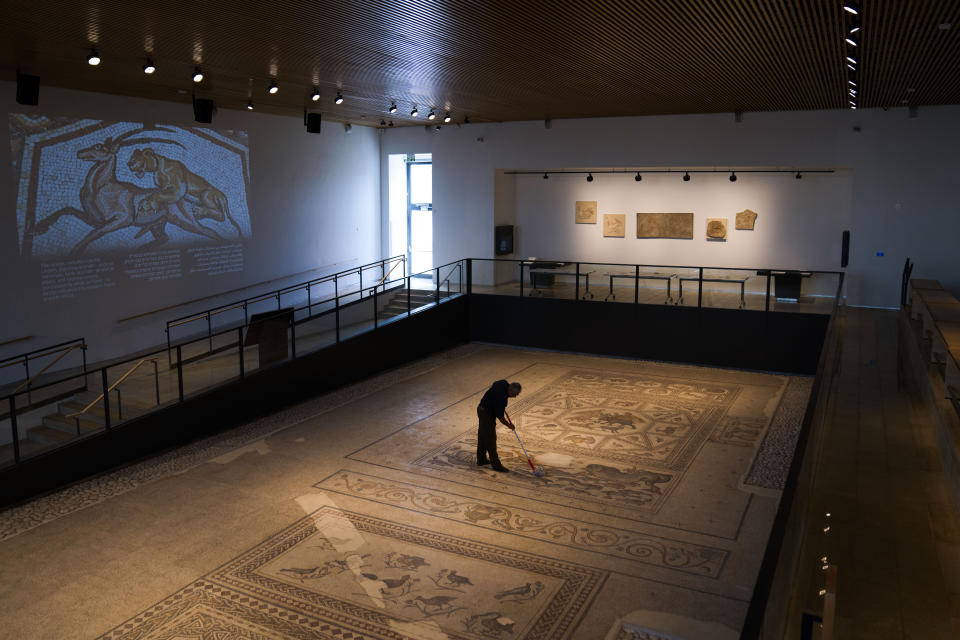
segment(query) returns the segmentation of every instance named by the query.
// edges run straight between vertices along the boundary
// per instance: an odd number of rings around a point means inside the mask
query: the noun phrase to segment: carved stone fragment
[[[693,239],[693,213],[637,213],[637,238],[660,238]]]
[[[707,218],[706,225],[706,235],[708,240],[725,240],[727,236],[728,218]]]
[[[625,237],[625,214],[603,214],[603,237]]]
[[[755,222],[758,214],[751,210],[747,209],[736,213],[736,217],[735,228],[738,230],[754,230]]]
[[[576,201],[575,218],[575,223],[596,224],[597,220],[597,201]]]

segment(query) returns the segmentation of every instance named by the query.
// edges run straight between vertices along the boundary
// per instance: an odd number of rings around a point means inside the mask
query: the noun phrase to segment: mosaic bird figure
[[[455,586],[462,586],[469,585],[474,586],[470,579],[468,577],[457,575],[457,570],[451,570],[446,577],[446,580],[450,583]]]
[[[433,610],[434,612],[441,611],[452,606],[451,603],[458,598],[455,596],[445,596],[441,595],[428,598],[422,596],[418,596],[412,600],[407,601],[408,605],[416,606],[426,612]],[[416,605],[417,602],[421,603],[421,606]]]
[[[541,592],[543,588],[542,582],[538,581],[534,583],[527,583],[524,585],[497,593],[494,597],[499,600],[513,601],[526,600],[531,599]]]
[[[394,590],[403,588],[411,584],[410,580],[411,576],[409,574],[405,574],[400,578],[379,578],[376,574],[368,573],[361,574],[368,579],[382,583],[382,584],[386,586],[381,588],[381,592],[394,591]]]
[[[278,571],[285,573],[288,573],[296,577],[302,581],[306,579],[313,579],[323,577],[330,571],[326,566],[316,566],[312,568],[282,568]]]

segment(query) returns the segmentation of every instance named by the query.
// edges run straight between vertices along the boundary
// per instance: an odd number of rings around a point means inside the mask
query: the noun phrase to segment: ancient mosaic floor
[[[0,614],[13,638],[364,638],[551,639],[736,637],[750,597],[810,386],[810,379],[472,345],[392,373],[278,414],[268,425],[249,425],[179,453],[166,454],[152,469],[147,462],[68,493],[86,507],[71,510],[64,495],[0,514],[0,561],[6,579],[0,582]],[[532,475],[518,443],[508,430],[497,429],[501,457],[510,474],[475,467],[476,404],[488,384],[499,377],[521,382],[525,391],[507,407],[530,454],[547,469],[544,478]]]

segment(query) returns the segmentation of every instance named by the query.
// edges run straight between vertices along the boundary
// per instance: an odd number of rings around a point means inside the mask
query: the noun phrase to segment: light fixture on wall
[[[444,123],[450,123],[452,119],[450,112],[446,112],[446,113],[443,120]]]
[[[729,177],[729,181],[731,182],[735,182],[737,181],[737,177],[735,171],[732,171],[730,176]]]
[[[642,179],[642,177],[639,171],[638,171],[635,176],[634,179],[636,182],[640,182]]]
[[[689,172],[685,172],[683,177],[682,180],[686,182],[690,181],[690,177]]]
[[[150,58],[147,58],[146,62],[143,67],[143,72],[146,74],[152,74],[157,70],[153,62]]]
[[[320,95],[318,88],[314,87],[311,97],[311,100],[315,102],[319,101]]]
[[[271,81],[270,85],[267,92],[271,94],[272,95],[278,93],[279,89],[275,79]]]
[[[341,93],[339,92],[338,92],[334,100],[334,104],[338,105],[343,103],[344,99]]]
[[[100,64],[101,60],[97,50],[94,48],[92,48],[88,57],[87,61],[90,66],[96,66]]]
[[[588,173],[588,175],[586,179],[587,182],[592,182],[594,179],[592,175],[592,173]]]
[[[204,77],[200,67],[196,67],[192,76],[192,81],[195,83],[201,83]]]
[[[391,103],[391,105],[388,110],[389,113],[392,114],[396,113],[397,109],[397,105],[396,105],[395,101]]]
[[[415,104],[414,106],[410,113],[410,116],[415,118],[418,117],[419,113],[418,109]]]

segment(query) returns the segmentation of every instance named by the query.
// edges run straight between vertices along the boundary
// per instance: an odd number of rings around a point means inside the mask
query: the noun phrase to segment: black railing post
[[[281,295],[279,291],[278,291],[276,296],[277,302],[277,310],[281,310]]]
[[[698,309],[702,307],[702,300],[703,278],[703,268],[701,267],[699,268],[698,287]]]
[[[524,269],[525,263],[522,259],[520,262],[520,297],[523,298],[524,275]]]
[[[309,282],[307,284],[307,291],[308,303],[307,307],[308,311],[308,318],[312,316],[312,309],[311,286]]]
[[[291,342],[291,359],[296,359],[296,328],[295,311],[291,318],[290,328]]]
[[[579,300],[579,287],[580,267],[580,263],[578,261],[575,268],[575,300]]]
[[[168,321],[166,328],[165,327],[167,345],[168,363],[169,366],[172,366],[172,360],[170,334],[170,327]]]
[[[359,283],[359,298],[363,299],[362,298],[363,285],[362,282],[362,266],[358,269]]]
[[[435,271],[435,278],[436,304],[439,305],[440,303],[440,287],[441,285],[439,275],[440,277],[440,269],[438,266]]]
[[[212,320],[211,315],[208,311],[207,315],[208,333],[208,340],[209,348],[211,352],[213,351],[212,328]]]
[[[16,464],[20,462],[20,451],[18,431],[16,416],[16,408],[15,395],[11,395],[9,399],[10,410],[9,408],[12,440],[14,455],[14,463]]]
[[[25,354],[24,358],[25,374],[25,378],[28,382],[30,380],[29,363],[29,358]],[[31,384],[28,383],[26,390],[27,394],[28,405],[32,404],[31,393],[31,389],[30,391]]]
[[[766,277],[766,290],[765,311],[769,313],[770,307],[771,280],[771,274],[768,270]]]
[[[240,377],[242,380],[245,376],[244,345],[243,344],[243,327],[239,327],[237,331],[238,331],[238,343],[239,363],[239,367]],[[158,405],[159,403],[159,390],[158,392]]]
[[[406,276],[406,286],[407,308],[407,312],[408,318],[411,314],[411,276]]]
[[[335,333],[336,343],[340,343],[340,312],[339,297],[334,297],[335,309]]]
[[[81,343],[82,365],[82,371],[85,377],[87,371],[86,347],[85,339]],[[86,380],[84,377],[85,382],[86,384]]]
[[[104,424],[105,430],[109,431],[111,427],[109,396],[109,385],[108,381],[107,368],[105,367],[101,369],[101,375],[103,390],[104,412]]]
[[[178,344],[176,348],[177,356],[178,393],[179,402],[183,402],[184,398],[184,381],[183,376],[182,353],[182,345]]]
[[[639,269],[640,269],[639,265],[635,265],[635,299],[634,301],[637,305],[639,301]]]
[[[118,420],[122,420],[122,404],[121,391],[118,386],[115,390],[117,397]]]
[[[373,293],[372,295],[373,299],[373,309],[374,329],[378,329],[378,313],[377,302],[378,298],[377,289],[377,285],[372,289]]]
[[[160,403],[160,393],[158,371],[158,367],[157,360],[154,358],[153,362],[155,377],[155,386],[156,400],[158,407]]]
[[[245,299],[243,302],[244,319],[244,323],[242,324],[246,325],[249,324],[248,315],[248,311],[247,302]]]

